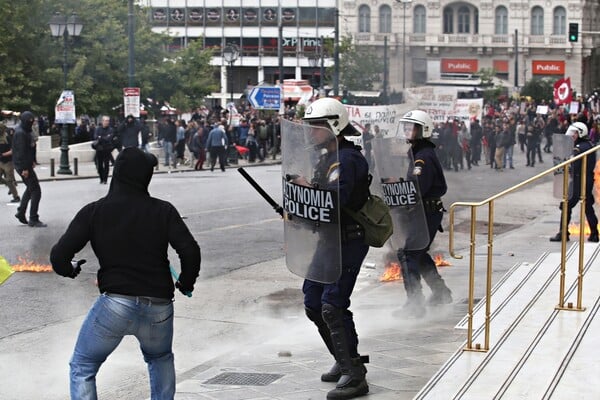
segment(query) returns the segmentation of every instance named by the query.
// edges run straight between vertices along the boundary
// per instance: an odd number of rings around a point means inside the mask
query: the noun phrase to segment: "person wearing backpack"
[[[336,383],[336,387],[328,393],[327,399],[350,399],[364,395],[369,391],[364,363],[368,362],[368,357],[358,354],[358,336],[356,331],[352,313],[349,309],[351,295],[363,261],[369,249],[364,239],[364,233],[357,229],[358,224],[344,209],[359,210],[367,201],[369,194],[369,181],[368,164],[359,147],[345,137],[362,135],[349,122],[348,112],[341,102],[332,98],[321,98],[308,106],[303,118],[304,122],[313,126],[328,128],[333,134],[316,144],[323,152],[310,182],[304,177],[291,177],[290,181],[298,185],[326,188],[330,184],[334,184],[339,190],[339,200],[341,208],[339,227],[342,239],[341,250],[341,276],[334,283],[323,283],[305,279],[303,284],[304,302],[306,315],[316,326],[320,335],[329,351],[335,357],[335,363],[330,371],[321,376],[321,381]],[[337,157],[330,157],[337,149]]]
[[[407,296],[407,301],[403,309],[409,315],[415,317],[421,317],[425,315],[425,303],[420,280],[423,278],[433,293],[426,303],[432,306],[452,303],[451,292],[438,272],[434,261],[428,252],[438,230],[442,231],[441,225],[444,208],[441,198],[447,191],[447,186],[442,166],[435,152],[435,146],[430,139],[434,127],[432,118],[425,112],[420,110],[415,110],[407,113],[400,119],[400,123],[412,124],[412,130],[404,128],[404,132],[409,132],[406,137],[411,146],[414,162],[414,168],[408,174],[416,176],[419,184],[420,193],[425,211],[426,222],[429,233],[429,243],[425,248],[418,250],[398,250],[398,257],[402,267],[403,281]]]

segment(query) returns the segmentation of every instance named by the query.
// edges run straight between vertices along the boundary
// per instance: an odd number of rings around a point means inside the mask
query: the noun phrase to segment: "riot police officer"
[[[447,186],[442,166],[438,159],[434,150],[435,146],[430,140],[434,126],[431,118],[425,111],[415,110],[407,113],[400,119],[400,123],[405,125],[406,138],[410,144],[415,166],[408,174],[417,178],[425,212],[426,222],[429,235],[429,241],[426,247],[419,249],[399,249],[398,256],[402,267],[404,287],[407,293],[407,302],[404,308],[411,316],[423,316],[425,312],[424,298],[420,281],[421,276],[433,292],[428,301],[429,305],[447,304],[452,302],[451,292],[439,274],[434,261],[428,252],[438,230],[441,230],[441,223],[444,209],[441,197],[447,192]]]
[[[295,183],[321,187],[335,185],[339,190],[341,243],[341,275],[334,283],[324,283],[306,279],[303,284],[304,302],[307,317],[314,322],[322,339],[335,359],[335,363],[331,370],[320,377],[322,381],[337,382],[336,388],[328,393],[327,399],[351,399],[368,393],[369,389],[365,376],[367,371],[364,365],[367,357],[361,357],[357,351],[358,339],[352,313],[349,309],[351,296],[360,268],[369,248],[364,242],[363,235],[356,231],[357,223],[343,211],[343,206],[357,211],[367,201],[369,183],[368,164],[359,147],[347,140],[345,136],[360,136],[359,132],[350,124],[347,110],[339,101],[331,98],[323,98],[315,101],[306,110],[303,121],[311,125],[328,128],[335,135],[323,135],[313,141],[313,145],[319,147],[321,155],[316,165],[311,182],[307,182],[305,178],[294,178]]]
[[[581,174],[586,172],[586,184],[585,213],[588,224],[590,228],[589,242],[599,242],[598,224],[598,220],[593,207],[595,199],[593,194],[594,178],[594,170],[596,163],[596,154],[592,153],[587,156],[587,166],[586,171],[582,171],[582,159],[574,161],[571,169],[572,175],[572,190],[567,205],[567,214],[566,227],[570,224],[572,210],[579,201],[581,193]],[[576,156],[590,149],[594,146],[589,139],[588,132],[588,128],[584,122],[574,122],[567,130],[565,135],[570,136],[574,141],[573,156]],[[556,235],[549,239],[553,242],[560,242],[562,239],[562,213],[561,216],[561,223],[559,231]],[[567,230],[566,236],[566,240],[569,241],[569,234]],[[561,211],[563,202],[560,204]]]

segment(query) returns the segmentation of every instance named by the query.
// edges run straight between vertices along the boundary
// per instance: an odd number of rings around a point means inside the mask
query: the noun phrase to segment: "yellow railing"
[[[540,179],[545,176],[563,168],[562,208],[561,229],[562,235],[559,301],[556,309],[564,310],[581,311],[586,310],[582,306],[582,296],[584,248],[583,243],[585,239],[584,225],[585,212],[587,156],[599,148],[594,146],[592,149],[569,159],[549,169],[480,202],[456,202],[451,205],[449,213],[449,254],[456,259],[463,259],[461,255],[454,254],[454,234],[455,208],[460,207],[471,207],[469,259],[468,317],[467,343],[464,350],[485,352],[489,350],[492,278],[492,261],[494,214],[494,202],[498,199]],[[575,308],[570,302],[565,308],[565,279],[567,223],[567,212],[569,177],[569,168],[572,163],[582,158],[581,178],[580,217],[579,252],[577,304]],[[480,343],[473,345],[473,322],[476,236],[477,208],[488,204],[487,260],[485,300],[485,340],[483,348]]]

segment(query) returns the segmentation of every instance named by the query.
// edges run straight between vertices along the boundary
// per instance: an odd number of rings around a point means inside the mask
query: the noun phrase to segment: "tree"
[[[520,96],[529,96],[539,103],[543,100],[549,100],[553,98],[553,88],[554,82],[549,79],[534,78],[526,83],[523,87],[520,92]]]
[[[351,91],[366,90],[373,90],[375,83],[381,83],[384,65],[382,60],[371,47],[361,46],[356,46],[353,42],[351,37],[344,37],[339,45],[340,57],[340,83],[345,88]]]
[[[122,88],[128,86],[128,13],[127,0],[30,0],[26,2],[0,0],[3,13],[3,22],[0,26],[0,94],[2,108],[9,108],[19,111],[27,109],[53,116],[55,103],[64,87],[63,74],[63,38],[53,38],[48,25],[51,16],[56,12],[66,15],[76,12],[83,23],[83,29],[80,37],[69,37],[67,45],[67,88],[74,90],[77,114],[86,114],[96,116],[102,113],[111,113],[122,105],[123,97]],[[218,80],[210,63],[210,53],[201,49],[199,43],[193,43],[186,49],[176,52],[168,52],[169,45],[174,40],[166,34],[153,32],[146,9],[135,6],[135,85],[141,88],[142,98],[148,97],[169,101],[172,97],[185,100],[183,104],[175,106],[185,109],[200,102],[201,98],[218,87]]]

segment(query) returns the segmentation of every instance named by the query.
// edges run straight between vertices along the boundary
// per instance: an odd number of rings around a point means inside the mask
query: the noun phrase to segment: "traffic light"
[[[579,31],[578,28],[578,23],[569,23],[569,32],[568,34],[569,42],[577,42],[578,40]]]
[[[349,95],[348,90],[343,90],[343,95],[341,101],[344,104],[348,104],[349,102]]]

